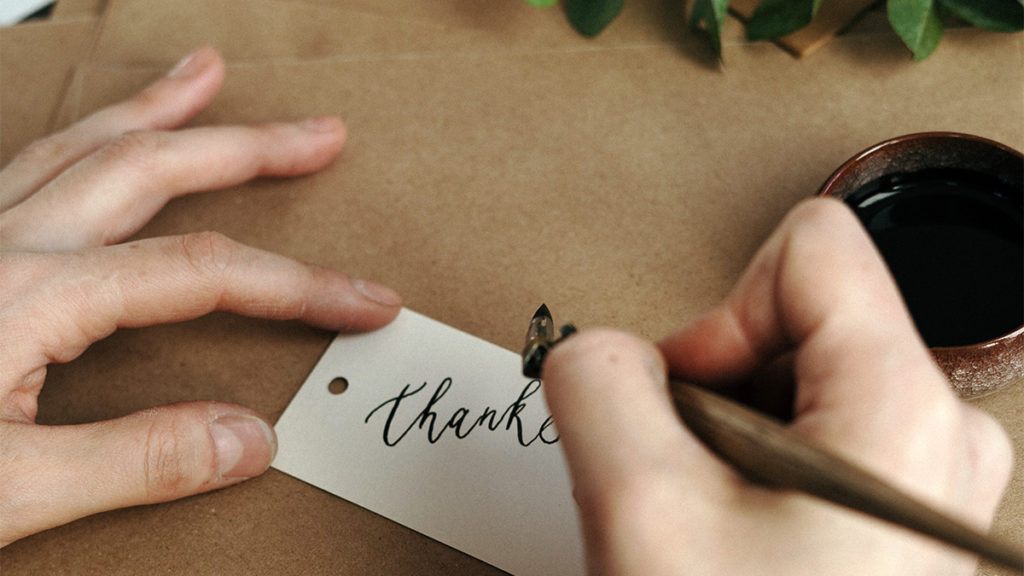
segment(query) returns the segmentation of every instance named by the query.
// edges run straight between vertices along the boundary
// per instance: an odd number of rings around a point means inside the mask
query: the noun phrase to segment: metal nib
[[[532,317],[526,336],[522,357],[523,365],[522,369],[523,375],[532,378],[539,378],[543,359],[552,341],[552,331],[553,319],[546,305],[542,304]]]
[[[546,305],[542,304],[532,317],[526,336],[522,357],[523,365],[522,372],[524,376],[532,378],[539,378],[544,360],[548,351],[562,338],[574,332],[575,328],[568,324],[561,329],[560,334],[556,336],[552,317]]]

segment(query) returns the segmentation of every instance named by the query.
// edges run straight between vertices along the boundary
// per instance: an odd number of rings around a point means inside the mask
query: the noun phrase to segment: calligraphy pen
[[[1024,573],[1024,551],[976,530],[906,494],[865,469],[818,446],[787,428],[782,422],[699,387],[670,379],[669,390],[682,421],[707,447],[750,481],[775,489],[799,491],[909,529]],[[569,323],[556,332],[547,305],[541,305],[531,320],[522,356],[524,376],[539,379],[545,357],[553,346],[577,330]]]

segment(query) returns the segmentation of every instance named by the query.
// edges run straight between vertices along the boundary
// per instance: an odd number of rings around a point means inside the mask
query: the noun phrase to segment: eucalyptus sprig
[[[941,40],[945,22],[952,16],[957,16],[975,27],[998,32],[1018,32],[1024,29],[1024,0],[886,0],[889,23],[913,54],[914,60],[923,60],[933,52]],[[775,39],[801,29],[809,24],[824,0],[762,0],[746,24],[746,37],[752,41]],[[616,18],[623,8],[624,0],[564,0],[568,20],[579,33],[587,37],[595,37]],[[690,26],[704,32],[716,54],[721,57],[721,33],[730,0],[694,0],[690,16]],[[559,0],[525,0],[536,6],[552,6]]]

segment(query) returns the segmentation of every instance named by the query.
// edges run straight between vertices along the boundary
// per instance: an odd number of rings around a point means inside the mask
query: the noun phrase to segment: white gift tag
[[[336,337],[275,426],[280,446],[273,467],[516,575],[584,575],[583,549],[567,471],[539,381],[522,377],[519,355],[406,309],[390,325],[372,333]]]

